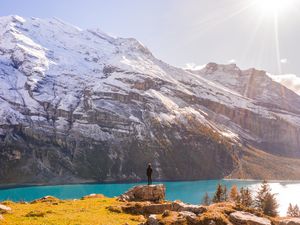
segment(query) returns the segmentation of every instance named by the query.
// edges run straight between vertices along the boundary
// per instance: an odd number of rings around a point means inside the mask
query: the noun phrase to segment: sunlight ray
[[[275,40],[276,50],[277,67],[279,74],[282,74],[281,58],[280,51],[280,43],[279,39],[278,22],[278,14],[275,10],[274,15],[274,28]]]
[[[226,17],[220,18],[213,17],[205,19],[199,22],[193,26],[193,33],[196,35],[189,37],[189,42],[192,42],[198,39],[202,36],[206,34],[209,30],[213,30],[214,29],[218,26],[222,24],[240,14],[246,11],[250,8],[254,6],[255,2],[251,2],[245,5],[244,5],[236,11],[235,11],[231,13]],[[222,14],[216,14],[219,16]]]

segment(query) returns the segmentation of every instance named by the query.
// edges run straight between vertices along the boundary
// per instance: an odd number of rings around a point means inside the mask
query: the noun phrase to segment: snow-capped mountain
[[[114,38],[98,30],[82,30],[57,19],[22,18],[18,16],[0,17],[0,183],[55,183],[123,180],[137,180],[144,179],[144,166],[151,161],[155,169],[155,179],[191,179],[233,177],[262,178],[300,178],[300,96],[280,84],[273,81],[264,72],[253,69],[242,71],[235,65],[221,65],[210,63],[200,71],[188,71],[171,66],[155,58],[147,48],[133,38]]]

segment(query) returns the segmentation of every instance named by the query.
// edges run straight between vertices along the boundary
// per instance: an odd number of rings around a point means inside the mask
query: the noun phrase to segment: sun
[[[287,9],[291,9],[293,6],[294,0],[256,0],[256,4],[258,9],[261,10],[264,15],[271,15],[276,14],[287,11]]]

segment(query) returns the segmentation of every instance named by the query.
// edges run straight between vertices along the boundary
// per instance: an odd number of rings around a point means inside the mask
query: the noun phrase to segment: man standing
[[[149,162],[147,169],[148,184],[149,185],[153,184],[152,183],[152,168],[150,163]]]

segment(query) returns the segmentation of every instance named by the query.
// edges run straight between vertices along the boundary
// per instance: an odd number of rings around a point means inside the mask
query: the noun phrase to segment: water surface
[[[120,195],[130,188],[141,183],[127,183],[125,184],[85,184],[67,185],[45,186],[40,186],[20,187],[5,189],[0,189],[0,201],[6,200],[21,201],[30,201],[47,195],[51,195],[61,199],[75,199],[93,193],[101,193],[108,197],[112,197]],[[215,191],[217,184],[220,183],[225,184],[229,190],[231,186],[235,184],[239,187],[248,187],[255,192],[259,186],[261,181],[237,180],[202,180],[200,181],[170,182],[161,182],[166,185],[167,191],[166,196],[167,200],[180,200],[188,203],[197,204],[201,203],[202,198],[206,191],[211,197]],[[298,204],[300,207],[300,182],[293,182],[275,181],[270,183],[273,192],[278,193],[277,198],[280,205],[280,214],[285,215],[289,203]]]

